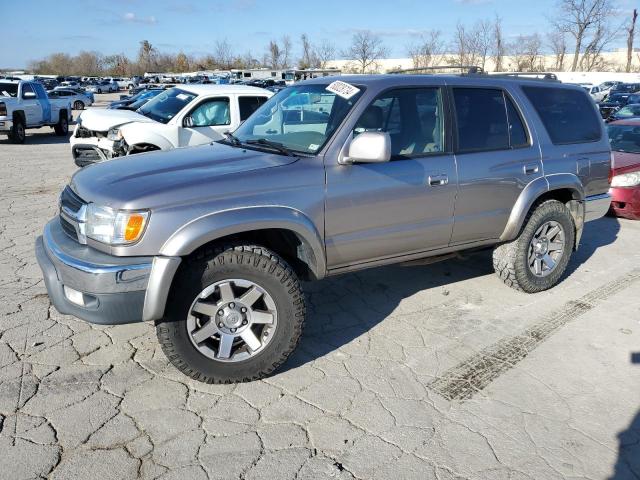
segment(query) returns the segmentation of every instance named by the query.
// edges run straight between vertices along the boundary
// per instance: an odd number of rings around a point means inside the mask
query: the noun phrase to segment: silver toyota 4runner
[[[371,267],[431,257],[443,257],[456,251],[493,246],[495,271],[507,285],[530,294],[553,287],[562,276],[582,234],[584,223],[602,217],[609,207],[610,150],[606,132],[594,104],[582,88],[551,81],[514,79],[483,75],[450,76],[382,75],[310,80],[277,93],[225,140],[206,146],[138,155],[79,170],[61,194],[59,215],[48,223],[36,244],[36,252],[53,305],[61,312],[103,325],[155,321],[158,338],[170,362],[187,375],[204,382],[236,382],[261,378],[279,367],[296,347],[305,319],[305,299],[298,279],[310,280]]]

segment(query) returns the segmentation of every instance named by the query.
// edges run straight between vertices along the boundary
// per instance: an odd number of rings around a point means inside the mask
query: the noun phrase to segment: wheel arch
[[[243,241],[268,248],[288,261],[297,274],[304,278],[323,278],[326,273],[326,265],[323,244],[320,234],[311,220],[301,212],[292,208],[280,206],[266,206],[226,210],[201,217],[185,225],[172,235],[161,248],[160,254],[167,256],[187,256],[214,243],[219,243]]]
[[[585,195],[582,183],[576,175],[567,173],[560,173],[538,178],[527,185],[520,194],[512,210],[506,226],[500,238],[501,242],[511,241],[517,237],[523,226],[529,214],[537,205],[546,200],[554,199],[566,204],[572,215],[576,228],[576,246],[578,245],[584,224],[584,203]]]

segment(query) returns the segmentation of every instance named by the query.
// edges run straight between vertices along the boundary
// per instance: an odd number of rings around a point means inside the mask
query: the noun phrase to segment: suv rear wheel
[[[305,316],[304,297],[295,273],[281,258],[263,247],[240,245],[220,248],[187,261],[174,280],[175,287],[168,300],[165,316],[156,326],[157,336],[165,354],[174,366],[190,377],[206,383],[228,383],[254,380],[265,377],[282,364],[296,347],[301,333]]]
[[[530,214],[520,234],[515,240],[499,246],[494,249],[493,258],[494,269],[503,282],[514,289],[530,293],[534,293],[549,289],[557,284],[565,271],[573,250],[575,239],[575,229],[573,219],[567,207],[559,201],[549,200],[538,205]]]

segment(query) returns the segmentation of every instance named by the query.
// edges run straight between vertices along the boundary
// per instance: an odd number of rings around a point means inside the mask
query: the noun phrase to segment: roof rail
[[[551,72],[505,72],[503,73],[489,74],[493,77],[510,78],[523,78],[533,80],[555,81],[559,81],[559,80],[556,74]]]
[[[390,74],[395,74],[416,73],[425,71],[444,70],[456,70],[467,71],[464,73],[471,74],[483,74],[484,72],[483,68],[478,66],[469,66],[461,65],[459,66],[448,65],[442,66],[421,67],[406,69],[401,69],[388,72]]]

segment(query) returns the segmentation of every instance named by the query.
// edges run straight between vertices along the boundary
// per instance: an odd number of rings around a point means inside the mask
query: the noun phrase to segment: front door
[[[387,91],[376,98],[360,117],[353,131],[354,136],[366,131],[389,132],[392,144],[391,161],[386,163],[341,165],[336,162],[326,166],[327,180],[325,227],[326,249],[328,268],[337,268],[445,247],[449,244],[452,229],[457,180],[455,161],[446,140],[443,89],[437,88],[406,88]]]
[[[183,127],[179,131],[179,146],[184,147],[204,144],[224,138],[224,132],[229,131],[231,127],[231,116],[230,99],[227,97],[217,97],[204,100],[191,110],[191,112],[183,119]]]

